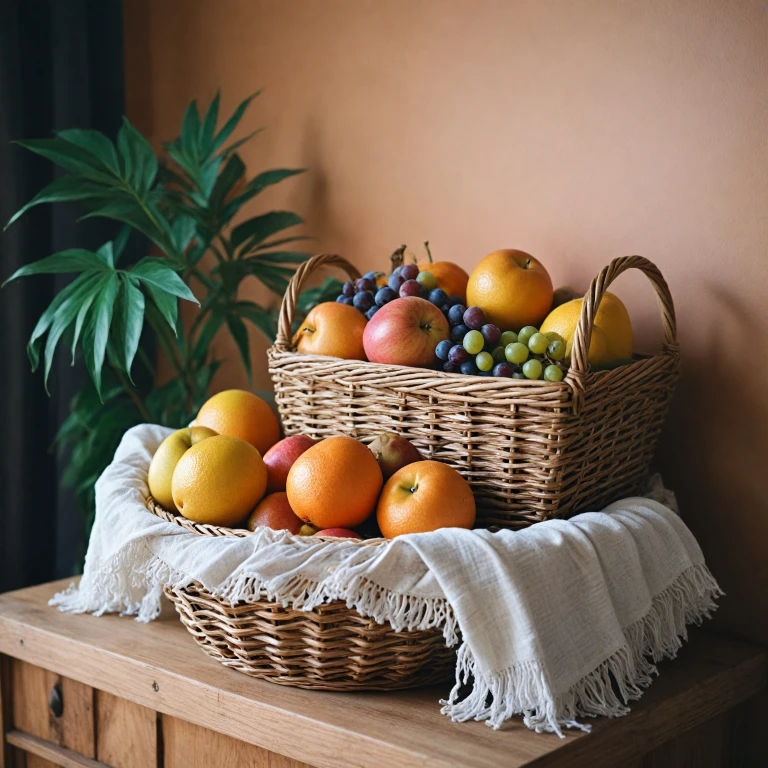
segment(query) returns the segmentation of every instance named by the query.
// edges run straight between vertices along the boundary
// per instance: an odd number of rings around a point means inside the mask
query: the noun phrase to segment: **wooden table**
[[[595,721],[592,735],[569,731],[567,738],[531,733],[516,719],[497,732],[480,723],[453,724],[439,712],[438,699],[448,693],[445,687],[390,693],[327,693],[306,691],[255,680],[225,668],[203,654],[171,610],[153,624],[143,625],[129,618],[63,614],[47,606],[48,597],[66,585],[61,582],[0,595],[1,768],[95,768],[106,765],[116,768],[239,768],[245,766],[266,768],[498,768],[502,766],[622,766],[628,768],[671,766],[768,765],[758,739],[768,714],[764,693],[768,666],[764,649],[697,631],[677,660],[662,664],[660,677],[625,718]]]

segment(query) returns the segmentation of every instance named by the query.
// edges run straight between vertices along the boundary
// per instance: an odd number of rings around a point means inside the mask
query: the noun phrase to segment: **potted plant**
[[[185,111],[179,136],[157,152],[125,117],[115,143],[99,131],[74,129],[61,131],[52,138],[23,140],[17,143],[57,164],[65,171],[10,218],[6,228],[35,205],[77,201],[85,207],[83,218],[102,216],[120,223],[118,235],[95,251],[76,248],[60,251],[20,268],[4,282],[38,274],[69,273],[77,276],[54,297],[39,319],[27,346],[32,369],[43,366],[46,387],[55,351],[65,345],[74,360],[81,353],[91,379],[73,399],[70,413],[59,429],[57,443],[67,448],[65,481],[71,484],[89,527],[94,513],[94,483],[110,460],[125,429],[145,421],[176,427],[186,424],[208,396],[211,381],[221,362],[210,353],[213,338],[222,327],[232,335],[250,381],[248,323],[273,340],[276,326],[276,310],[239,298],[239,287],[246,277],[256,277],[274,294],[282,296],[297,265],[309,257],[291,245],[307,238],[294,233],[303,220],[291,211],[265,211],[232,225],[234,217],[266,188],[301,173],[303,169],[272,169],[250,178],[237,150],[259,131],[228,143],[254,96],[245,99],[220,127],[218,93],[202,115],[193,101]],[[143,349],[142,338],[149,329],[173,373],[169,381],[156,387],[154,358]],[[331,279],[301,296],[301,310],[339,294],[340,282]],[[129,237],[140,237],[151,253],[132,265],[120,263]],[[179,299],[198,305],[197,315],[186,326],[179,319]],[[205,254],[212,254],[216,264],[207,272],[200,266]]]

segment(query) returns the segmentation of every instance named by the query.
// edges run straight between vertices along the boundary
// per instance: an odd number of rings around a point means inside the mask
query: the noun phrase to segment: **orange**
[[[478,306],[482,308],[488,321],[498,326],[502,331],[509,330],[518,331],[526,325],[537,326],[547,315],[551,307],[553,298],[553,288],[550,276],[541,263],[528,253],[519,250],[507,249],[493,252],[481,260],[470,276],[467,288],[467,306]]]
[[[610,292],[605,292],[595,316],[588,356],[589,362],[598,366],[607,364],[613,361],[631,359],[633,352],[633,333],[630,318],[626,308],[619,298]],[[540,329],[542,333],[557,332],[566,342],[566,359],[570,359],[572,350],[573,336],[582,310],[583,298],[578,298],[567,302],[554,309],[543,322]]]
[[[345,359],[367,360],[363,345],[363,335],[367,321],[364,315],[352,306],[335,302],[324,302],[314,307],[292,339],[299,353],[308,354],[323,355]]]
[[[448,296],[457,296],[461,299],[463,304],[466,300],[466,294],[469,277],[465,270],[455,263],[446,261],[429,263],[431,262],[419,263],[418,266],[420,271],[428,271],[432,273],[436,279],[438,287],[444,290]]]
[[[353,528],[363,522],[374,510],[383,484],[383,476],[375,457],[363,443],[346,436],[338,436],[328,438],[311,447],[298,457],[289,471],[286,488],[289,502],[295,513],[303,520],[321,529],[332,528]]]
[[[471,528],[475,522],[476,506],[472,491],[468,484],[456,470],[440,462],[428,460],[407,465],[394,474],[383,487],[377,508],[377,521],[383,535],[390,539],[402,534],[427,532],[447,527]]]
[[[173,501],[181,514],[195,522],[232,527],[242,522],[263,496],[266,488],[267,476],[266,468],[258,451],[249,443],[233,436],[217,435],[200,441],[187,450],[179,460],[173,473],[172,484]]]
[[[270,406],[263,400],[254,394],[243,390],[225,390],[211,397],[200,409],[195,422],[197,426],[206,426],[222,435],[237,437],[251,443],[263,456],[269,448],[280,440],[280,426],[277,418]]]

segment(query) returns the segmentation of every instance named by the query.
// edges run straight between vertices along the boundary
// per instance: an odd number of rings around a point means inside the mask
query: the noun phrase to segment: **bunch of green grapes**
[[[557,332],[542,333],[533,326],[525,326],[517,333],[511,331],[505,332],[502,336],[503,347],[493,351],[494,359],[498,359],[497,365],[506,365],[512,367],[513,371],[511,375],[514,378],[558,382],[562,380],[567,369],[567,365],[564,361],[566,353],[566,342]]]
[[[561,381],[567,368],[564,362],[566,347],[564,339],[557,333],[542,334],[534,326],[526,326],[517,333],[513,331],[501,332],[497,326],[487,322],[482,308],[457,305],[449,308],[448,317],[451,328],[451,339],[438,343],[436,350],[436,356],[442,369],[447,372],[459,372],[471,375],[489,376],[536,380],[541,379],[554,382]]]

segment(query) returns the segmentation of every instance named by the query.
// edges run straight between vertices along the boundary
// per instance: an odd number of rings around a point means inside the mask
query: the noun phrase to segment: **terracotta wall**
[[[519,246],[541,258],[557,283],[581,287],[614,256],[640,252],[655,261],[666,275],[676,300],[685,368],[660,456],[667,476],[727,595],[716,618],[721,628],[768,641],[768,395],[768,6],[761,0],[645,0],[641,4],[616,0],[323,0],[167,0],[126,2],[129,115],[157,141],[172,137],[186,103],[194,97],[208,101],[220,85],[227,108],[257,88],[266,87],[245,124],[269,129],[244,152],[252,170],[278,165],[306,165],[310,172],[271,191],[253,206],[287,206],[304,214],[320,249],[340,251],[364,269],[385,266],[392,247],[429,238],[437,255],[470,267],[488,250]],[[615,290],[628,302],[643,349],[658,343],[659,326],[651,291],[640,276],[623,277]],[[234,364],[217,383],[242,385],[245,379]],[[264,343],[253,334],[253,357],[263,361]]]

